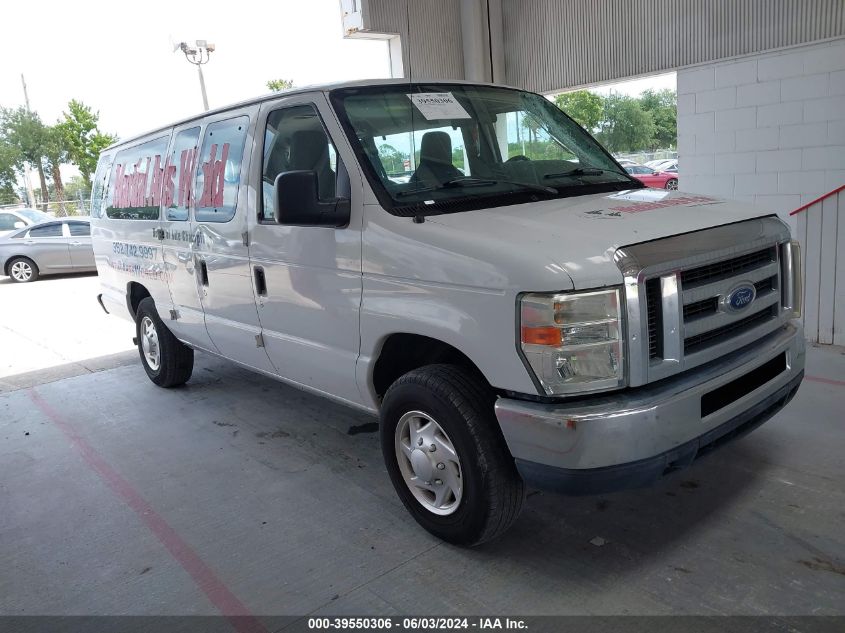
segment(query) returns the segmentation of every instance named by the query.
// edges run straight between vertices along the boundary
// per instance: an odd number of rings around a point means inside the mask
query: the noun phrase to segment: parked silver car
[[[53,217],[37,209],[25,208],[17,208],[15,209],[6,209],[0,210],[0,236],[6,235],[14,231],[42,222],[53,220]]]
[[[22,283],[35,281],[39,276],[62,273],[92,271],[96,270],[90,232],[90,221],[88,217],[73,217],[45,222],[17,230],[0,237],[0,271],[11,278],[14,282]]]

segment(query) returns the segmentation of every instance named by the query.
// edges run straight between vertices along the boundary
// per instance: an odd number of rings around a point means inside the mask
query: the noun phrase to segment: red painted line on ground
[[[191,547],[143,497],[140,493],[89,444],[81,437],[70,423],[66,420],[33,389],[29,389],[28,393],[33,402],[56,426],[65,435],[87,464],[138,516],[190,576],[211,602],[230,622],[237,633],[267,633],[267,629],[225,585]]]
[[[845,387],[845,381],[836,380],[820,377],[808,375],[805,375],[805,380],[827,384],[836,386]]]

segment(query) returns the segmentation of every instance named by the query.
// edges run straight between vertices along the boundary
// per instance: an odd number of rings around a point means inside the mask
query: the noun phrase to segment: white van
[[[170,388],[190,379],[195,349],[227,358],[245,367],[380,416],[380,436],[387,470],[402,501],[422,527],[450,542],[474,545],[502,533],[518,516],[526,484],[576,495],[645,485],[770,418],[793,397],[804,375],[804,339],[800,324],[800,255],[786,225],[771,213],[712,197],[643,188],[586,132],[541,95],[488,84],[393,81],[360,82],[290,91],[205,113],[106,149],[99,160],[93,196],[93,239],[105,310],[135,320],[141,361],[152,382]]]

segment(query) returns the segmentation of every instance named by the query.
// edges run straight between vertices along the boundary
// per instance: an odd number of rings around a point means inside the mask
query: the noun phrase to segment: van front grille
[[[649,353],[649,358],[656,358],[662,356],[662,316],[661,293],[661,286],[659,278],[655,278],[648,281],[646,285],[647,305]]]
[[[705,346],[715,339],[720,340],[731,337],[752,329],[769,320],[777,317],[777,306],[771,306],[761,311],[729,324],[701,334],[689,337],[684,339],[684,354],[692,353]]]
[[[777,261],[776,247],[772,246],[761,250],[730,259],[698,267],[682,272],[681,277],[681,283],[686,288],[691,288],[695,286],[735,277],[745,272],[756,269],[765,264]]]
[[[781,253],[790,238],[789,229],[776,216],[767,216],[620,247],[613,257],[625,280],[626,308],[628,319],[629,385],[637,386],[663,379],[715,360],[743,346],[751,344],[769,335],[788,321],[789,315],[784,308],[784,297],[792,297],[792,278],[785,278],[781,269]]]
[[[689,320],[695,317],[699,317],[714,313],[718,310],[718,297],[713,297],[683,306],[684,311],[683,316],[685,321]]]

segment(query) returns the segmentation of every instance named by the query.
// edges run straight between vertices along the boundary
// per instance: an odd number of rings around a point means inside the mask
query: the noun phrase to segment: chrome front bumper
[[[645,485],[667,472],[688,465],[701,453],[761,424],[784,406],[795,393],[803,377],[805,350],[803,331],[799,322],[789,322],[777,331],[757,342],[709,364],[657,383],[616,393],[551,404],[501,398],[496,402],[495,411],[506,441],[520,472],[530,485],[572,493],[594,493]],[[784,369],[746,394],[742,387],[783,357]],[[702,416],[702,397],[720,389],[717,400],[723,396],[729,402]],[[704,409],[712,409],[714,396],[709,396]]]

